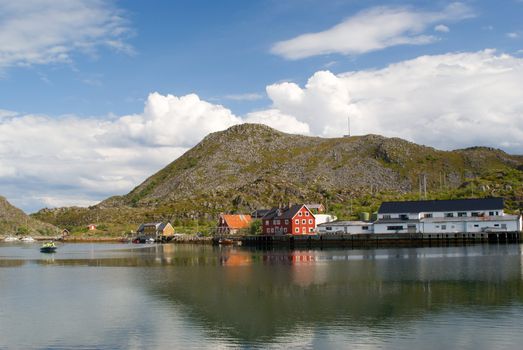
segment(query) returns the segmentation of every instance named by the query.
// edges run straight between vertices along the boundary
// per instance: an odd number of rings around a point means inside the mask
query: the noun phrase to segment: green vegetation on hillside
[[[509,155],[500,150],[478,147],[452,151],[442,151],[396,138],[387,138],[376,135],[357,136],[348,138],[321,138],[286,134],[262,125],[243,124],[209,135],[197,145],[179,158],[146,180],[126,195],[112,197],[91,208],[63,208],[39,211],[33,217],[63,227],[82,227],[90,223],[105,223],[110,230],[123,232],[143,222],[168,220],[177,222],[179,227],[192,232],[198,223],[198,229],[211,230],[221,212],[240,213],[287,203],[323,203],[332,212],[342,219],[356,218],[358,212],[374,212],[383,200],[412,200],[420,198],[420,179],[425,178],[427,186],[427,199],[440,199],[501,196],[506,199],[507,212],[518,212],[523,206],[523,156]]]

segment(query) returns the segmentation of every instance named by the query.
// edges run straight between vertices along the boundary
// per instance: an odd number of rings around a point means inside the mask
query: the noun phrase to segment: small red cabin
[[[315,227],[316,229],[315,218],[313,214],[304,204],[281,208],[272,208],[262,219],[262,233],[266,235],[281,235],[290,234],[295,235],[316,234]]]

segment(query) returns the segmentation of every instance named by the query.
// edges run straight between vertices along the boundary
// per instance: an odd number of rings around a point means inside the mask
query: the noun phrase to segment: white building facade
[[[522,221],[521,216],[504,214],[504,203],[502,198],[484,198],[479,199],[438,200],[424,201],[384,202],[378,211],[378,219],[374,224],[374,233],[380,234],[389,233],[414,233],[442,235],[453,233],[464,233],[517,232],[522,231]]]
[[[504,202],[502,198],[485,198],[479,199],[440,200],[422,201],[383,202],[378,211],[378,219],[374,222],[352,221],[335,221],[318,225],[318,233],[327,235],[346,234],[393,234],[398,233],[421,234],[425,237],[456,237],[457,234],[484,237],[489,233],[514,232],[522,232],[522,217],[517,215],[508,215],[504,213]]]

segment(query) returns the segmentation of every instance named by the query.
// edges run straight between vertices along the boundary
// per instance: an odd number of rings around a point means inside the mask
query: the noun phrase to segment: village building
[[[319,226],[320,224],[332,222],[337,220],[337,217],[333,215],[329,214],[313,214],[315,218],[316,226]]]
[[[403,233],[412,234],[420,234],[428,238],[452,238],[459,234],[469,234],[475,237],[488,237],[488,233],[505,232],[520,232],[522,228],[522,218],[518,215],[508,215],[504,213],[504,203],[503,198],[484,198],[478,199],[436,200],[383,202],[378,211],[377,220],[371,223],[367,222],[348,221],[325,223],[318,227],[319,233],[342,233],[359,234],[364,233],[387,234]]]
[[[239,214],[221,214],[219,218],[217,229],[217,234],[236,234],[240,232],[240,230],[244,230],[248,229],[252,221],[251,215]]]
[[[258,209],[251,212],[251,218],[254,219],[260,219],[267,214],[270,210],[271,209]]]
[[[331,235],[354,234],[364,234],[373,233],[373,225],[371,222],[357,221],[332,221],[318,224],[317,229],[319,234],[326,235]]]
[[[521,217],[516,215],[508,215],[504,213],[504,198],[483,198],[478,199],[436,200],[393,202],[383,202],[378,211],[378,219],[374,224],[374,233],[418,233],[436,235],[446,235],[454,233],[475,233],[502,232],[514,232],[521,231]]]
[[[293,205],[288,207],[271,209],[262,219],[262,233],[265,235],[283,235],[287,234],[298,235],[315,234],[316,223],[314,215],[308,207],[302,204],[300,205]]]
[[[322,204],[316,203],[312,203],[310,204],[305,204],[306,207],[314,214],[320,214],[325,212],[325,208]]]
[[[170,239],[174,236],[174,229],[172,225],[168,222],[162,223],[164,222],[157,222],[153,223],[145,223],[140,225],[137,231],[138,239],[153,239],[157,241],[165,240]]]

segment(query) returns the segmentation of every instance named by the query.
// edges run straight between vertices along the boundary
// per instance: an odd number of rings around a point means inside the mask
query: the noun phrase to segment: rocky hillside
[[[51,235],[56,234],[60,231],[52,225],[34,219],[25,214],[23,211],[11,205],[4,197],[0,196],[0,236],[15,235]]]
[[[112,197],[89,209],[62,209],[41,211],[34,216],[49,222],[63,223],[62,219],[85,224],[97,217],[108,222],[119,220],[141,221],[146,219],[175,218],[214,218],[217,213],[229,211],[246,211],[291,202],[322,202],[343,217],[360,210],[374,210],[383,199],[418,198],[420,178],[426,177],[428,198],[441,198],[504,195],[511,210],[521,208],[523,197],[523,156],[509,155],[500,150],[480,147],[451,151],[442,151],[396,138],[388,138],[376,135],[357,136],[346,138],[321,138],[286,134],[263,125],[243,124],[209,135],[196,146],[139,185],[127,195]]]

